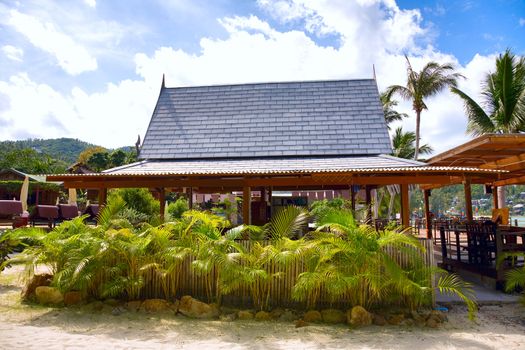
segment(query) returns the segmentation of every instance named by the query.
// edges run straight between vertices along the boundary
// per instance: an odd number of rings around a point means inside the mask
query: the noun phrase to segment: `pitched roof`
[[[375,80],[370,79],[360,80],[316,81],[169,88],[163,87],[149,125],[140,154],[141,159],[188,159],[254,157],[352,155],[374,155],[391,153],[391,147]]]
[[[219,175],[258,175],[316,173],[335,173],[356,172],[360,173],[381,172],[426,171],[474,171],[478,169],[453,167],[426,167],[424,163],[385,155],[377,156],[293,157],[246,159],[207,159],[154,161],[148,160],[122,166],[104,171],[101,175]]]

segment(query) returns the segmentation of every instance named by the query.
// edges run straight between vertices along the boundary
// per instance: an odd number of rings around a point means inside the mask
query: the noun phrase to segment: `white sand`
[[[353,331],[346,326],[316,325],[296,329],[293,323],[279,322],[236,321],[232,322],[192,320],[182,316],[145,314],[127,312],[114,317],[109,307],[100,312],[91,312],[81,308],[58,309],[20,304],[19,299],[20,288],[15,278],[14,270],[8,270],[0,275],[0,349],[76,349],[80,348],[101,349],[268,349],[430,349],[525,349],[525,309],[517,305],[483,306],[476,323],[468,322],[463,307],[457,307],[448,312],[449,322],[437,330],[414,327],[389,326],[383,327],[373,326]]]

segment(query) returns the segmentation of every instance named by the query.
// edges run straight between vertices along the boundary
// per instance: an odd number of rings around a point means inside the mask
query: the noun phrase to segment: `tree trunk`
[[[420,137],[420,118],[421,112],[420,110],[416,110],[416,124],[415,137],[416,135],[415,145],[414,160],[418,160],[419,151]]]

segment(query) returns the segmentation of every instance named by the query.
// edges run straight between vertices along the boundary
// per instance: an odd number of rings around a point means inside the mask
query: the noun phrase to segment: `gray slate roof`
[[[347,172],[352,171],[363,172],[384,170],[388,171],[395,170],[399,171],[424,167],[425,163],[383,155],[377,156],[297,157],[246,159],[208,159],[153,161],[147,160],[107,170],[103,174],[120,175],[212,175],[223,174],[227,175],[274,174]]]
[[[141,159],[184,159],[295,156],[358,155],[391,154],[391,147],[375,80],[314,81],[170,88],[162,88],[146,134],[140,154]]]

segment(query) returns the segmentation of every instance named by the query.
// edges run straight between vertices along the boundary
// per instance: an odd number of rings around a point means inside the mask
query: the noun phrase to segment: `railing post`
[[[443,261],[447,258],[447,249],[445,232],[445,228],[442,226],[441,225],[439,229],[440,233],[441,249]]]

